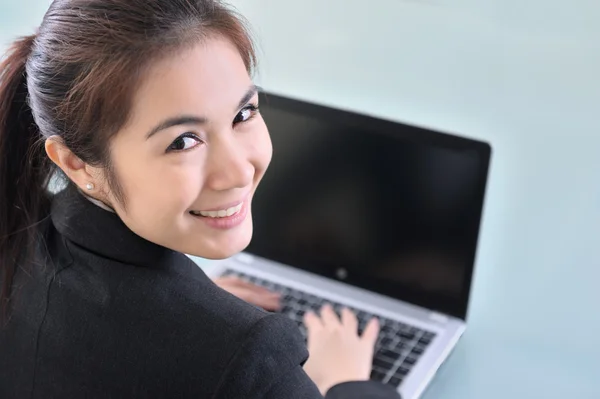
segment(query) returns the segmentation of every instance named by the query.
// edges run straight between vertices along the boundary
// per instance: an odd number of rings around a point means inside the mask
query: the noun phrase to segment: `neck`
[[[79,191],[84,197],[95,205],[105,210],[110,212],[115,213],[114,209],[113,209],[109,206],[103,202],[88,195],[80,189]]]

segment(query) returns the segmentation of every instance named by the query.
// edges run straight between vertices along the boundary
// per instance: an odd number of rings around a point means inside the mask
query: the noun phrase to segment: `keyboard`
[[[379,319],[380,331],[376,345],[371,374],[371,379],[389,384],[398,387],[408,375],[426,349],[435,337],[435,333],[418,328],[405,323],[375,315],[362,310],[331,301],[267,280],[229,269],[224,272],[223,276],[232,275],[281,294],[282,299],[280,312],[296,322],[306,341],[307,336],[306,329],[303,323],[303,316],[309,309],[318,312],[323,305],[327,303],[331,304],[338,315],[343,307],[347,307],[356,314],[358,321],[358,333],[362,333],[368,321],[375,316]]]

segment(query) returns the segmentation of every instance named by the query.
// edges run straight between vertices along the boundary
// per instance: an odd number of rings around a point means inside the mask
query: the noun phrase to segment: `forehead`
[[[216,113],[225,108],[231,113],[243,94],[251,84],[251,79],[239,51],[230,41],[220,38],[213,38],[206,40],[156,63],[150,67],[134,97],[132,113],[133,119],[150,114],[159,119],[163,116],[170,116],[174,113],[201,113],[205,115]]]

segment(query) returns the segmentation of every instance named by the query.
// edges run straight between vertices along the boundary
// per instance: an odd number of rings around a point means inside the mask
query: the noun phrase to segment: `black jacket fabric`
[[[11,319],[0,332],[0,399],[43,398],[301,398],[322,398],[317,388],[301,368],[309,354],[295,324],[283,316],[261,311],[219,288],[186,256],[147,241],[130,231],[116,215],[93,204],[72,187],[54,196],[50,220],[44,225],[44,238],[32,270],[18,270],[14,281]],[[333,387],[326,395],[326,399],[375,398],[400,398],[393,387],[374,382],[347,382]]]

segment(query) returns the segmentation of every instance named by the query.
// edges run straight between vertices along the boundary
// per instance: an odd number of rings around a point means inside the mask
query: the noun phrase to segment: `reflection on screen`
[[[261,111],[271,133],[274,151],[272,163],[253,200],[254,236],[248,251],[258,255],[333,278],[340,277],[339,270],[344,269],[348,282],[431,307],[445,299],[457,299],[461,294],[466,271],[471,267],[475,233],[479,219],[477,196],[479,158],[477,152],[428,146],[344,124],[344,121],[328,122],[261,105]]]

